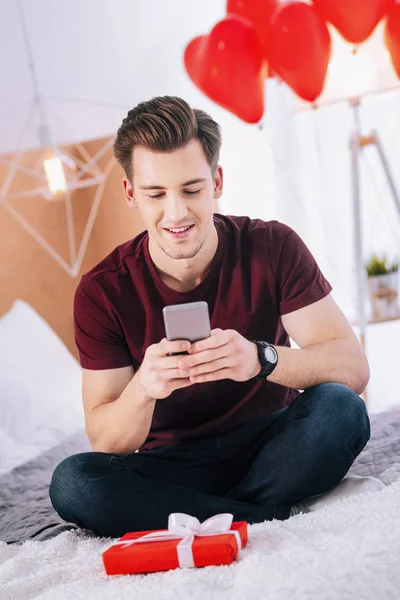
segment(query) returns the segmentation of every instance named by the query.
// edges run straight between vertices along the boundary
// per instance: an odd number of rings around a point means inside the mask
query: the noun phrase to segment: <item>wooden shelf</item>
[[[379,319],[370,319],[368,320],[368,324],[372,324],[389,322],[393,321],[400,320],[400,314],[396,316]]]
[[[396,316],[379,319],[377,319],[369,318],[367,324],[370,325],[381,323],[391,322],[395,321],[400,320],[400,314]],[[359,327],[360,326],[358,322],[354,320],[355,321],[351,320],[350,324],[355,327]]]

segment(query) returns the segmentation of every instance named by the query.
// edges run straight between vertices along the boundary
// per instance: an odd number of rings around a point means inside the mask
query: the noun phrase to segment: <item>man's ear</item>
[[[223,190],[223,170],[222,168],[219,164],[215,172],[214,179],[214,191],[213,195],[214,199],[218,199],[222,196]]]
[[[133,188],[131,183],[127,178],[123,178],[123,185],[127,202],[129,207],[132,208],[138,208],[137,202],[134,195],[133,190]]]

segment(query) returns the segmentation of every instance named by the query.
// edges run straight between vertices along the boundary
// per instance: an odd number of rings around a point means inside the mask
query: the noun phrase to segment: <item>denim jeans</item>
[[[218,513],[232,513],[235,519],[253,523],[275,519],[284,520],[289,518],[292,505],[308,497],[323,493],[336,486],[346,474],[355,459],[370,439],[369,418],[364,401],[345,385],[328,383],[315,386],[298,395],[289,407],[247,422],[219,436],[167,446],[124,456],[100,452],[85,452],[68,457],[57,466],[52,477],[49,492],[53,506],[61,518],[102,536],[118,537],[129,531],[167,528],[168,515],[173,512],[182,512],[195,516],[201,521]]]

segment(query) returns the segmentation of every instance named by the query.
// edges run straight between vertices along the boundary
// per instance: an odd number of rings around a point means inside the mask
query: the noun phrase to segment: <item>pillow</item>
[[[48,324],[26,302],[16,300],[9,311],[0,320],[0,473],[3,473],[59,443],[78,430],[84,428],[84,416],[81,395],[81,369],[79,364]]]

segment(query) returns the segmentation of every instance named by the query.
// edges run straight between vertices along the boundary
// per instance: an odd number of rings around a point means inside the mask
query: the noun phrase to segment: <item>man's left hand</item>
[[[183,374],[187,375],[193,383],[197,383],[221,380],[228,378],[239,382],[248,380],[255,376],[261,371],[256,344],[248,340],[236,331],[230,330],[213,329],[210,337],[193,343],[189,352],[189,356],[185,356],[178,364]]]

